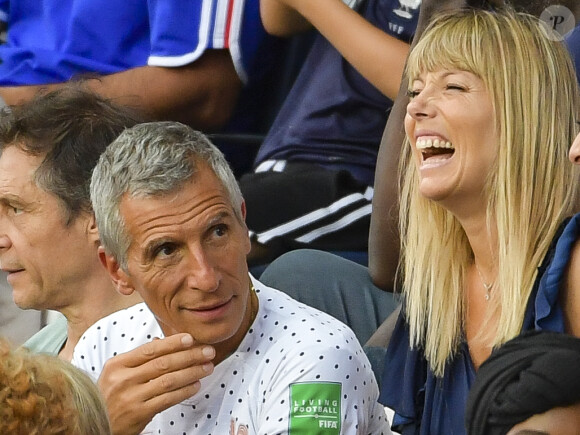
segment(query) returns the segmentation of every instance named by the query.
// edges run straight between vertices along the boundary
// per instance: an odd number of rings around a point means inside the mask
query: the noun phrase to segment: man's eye
[[[12,214],[17,215],[21,215],[19,214],[23,213],[23,209],[15,206],[10,206],[10,211],[11,209]]]
[[[227,225],[223,224],[219,224],[221,225],[216,225],[213,230],[214,234],[218,237],[222,237],[226,235],[228,230],[228,229]]]
[[[175,252],[176,248],[174,244],[168,243],[167,243],[160,245],[155,251],[155,257],[160,257],[158,256],[166,257],[171,255]]]

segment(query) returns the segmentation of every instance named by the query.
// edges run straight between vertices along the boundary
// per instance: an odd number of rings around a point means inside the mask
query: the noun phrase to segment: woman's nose
[[[427,117],[432,116],[434,112],[434,108],[432,104],[432,97],[427,94],[426,90],[423,90],[413,97],[407,105],[407,111],[408,115],[417,120],[418,119]]]
[[[571,162],[575,164],[580,165],[580,132],[576,137],[570,149],[569,154],[569,158]]]

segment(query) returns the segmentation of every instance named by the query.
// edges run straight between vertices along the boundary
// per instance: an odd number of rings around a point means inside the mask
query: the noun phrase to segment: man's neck
[[[59,353],[60,358],[71,361],[74,348],[86,330],[97,321],[115,312],[132,306],[142,301],[141,297],[136,293],[129,296],[125,296],[118,293],[107,276],[102,279],[97,280],[91,284],[85,283],[82,290],[78,289],[82,294],[82,299],[76,303],[59,310],[67,319],[67,340]]]

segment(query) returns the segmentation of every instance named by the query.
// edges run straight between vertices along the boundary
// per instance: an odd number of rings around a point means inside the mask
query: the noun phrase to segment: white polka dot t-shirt
[[[350,328],[326,314],[293,300],[285,294],[253,280],[259,300],[259,310],[256,318],[237,351],[217,366],[211,375],[201,380],[201,389],[195,396],[158,414],[145,428],[144,433],[179,435],[183,434],[242,435],[248,434],[265,435],[285,434],[318,435],[357,434],[391,434],[384,409],[377,401],[378,388],[368,360]],[[87,331],[75,349],[72,363],[87,371],[96,381],[106,360],[114,355],[128,351],[152,339],[163,335],[153,315],[143,303],[103,318]]]

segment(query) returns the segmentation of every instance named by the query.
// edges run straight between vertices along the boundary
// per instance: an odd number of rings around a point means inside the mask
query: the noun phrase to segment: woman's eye
[[[464,91],[465,89],[464,87],[459,85],[453,84],[449,84],[445,87],[449,90],[453,90]]]
[[[16,215],[21,215],[19,214],[23,213],[23,209],[15,206],[11,206],[10,208],[13,214]]]
[[[411,98],[411,99],[419,95],[420,91],[421,90],[417,90],[411,89],[409,90],[407,90],[407,97]]]

